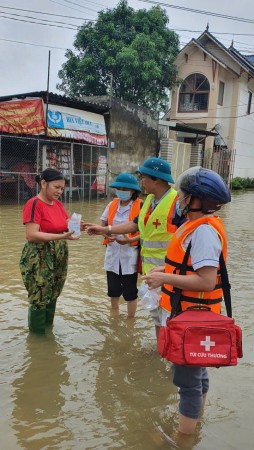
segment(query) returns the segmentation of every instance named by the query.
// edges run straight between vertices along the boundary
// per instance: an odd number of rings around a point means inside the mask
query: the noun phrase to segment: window
[[[225,83],[221,81],[220,80],[219,86],[218,101],[218,105],[222,106],[223,104],[224,95],[224,91]]]
[[[196,74],[189,75],[180,86],[179,95],[179,101],[178,112],[185,112],[208,111],[208,102],[210,89],[210,85],[208,79],[203,75],[199,73],[194,73]]]
[[[248,115],[251,114],[251,110],[252,98],[252,92],[249,91],[248,94],[249,98],[248,96],[248,102],[247,113]]]

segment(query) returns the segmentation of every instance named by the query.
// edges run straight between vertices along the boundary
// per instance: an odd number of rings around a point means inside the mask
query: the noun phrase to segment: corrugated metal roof
[[[192,125],[187,125],[180,123],[176,123],[176,125],[174,126],[169,126],[170,129],[177,131],[185,132],[197,135],[210,136],[217,136],[218,134],[217,132],[208,130],[202,129],[195,127],[190,126]]]
[[[107,106],[100,104],[96,102],[89,101],[85,101],[74,99],[64,96],[50,92],[48,95],[50,103],[74,108],[78,109],[92,112],[100,114],[104,114],[109,112],[110,108]],[[33,98],[37,97],[38,98],[42,98],[46,104],[47,98],[47,91],[34,91],[36,92],[31,92],[5,96],[0,96],[0,102],[9,101],[15,99],[24,99],[28,97]]]

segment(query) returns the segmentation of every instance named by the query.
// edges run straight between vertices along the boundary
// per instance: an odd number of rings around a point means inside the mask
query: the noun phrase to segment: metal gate
[[[61,171],[64,175],[66,179],[66,187],[62,200],[64,201],[79,200],[90,200],[96,198],[100,198],[106,196],[107,176],[107,166],[108,148],[93,145],[63,141],[56,141],[47,139],[37,138],[20,137],[5,135],[0,135],[0,199],[1,203],[23,203],[38,192],[38,186],[35,180],[35,175],[48,167],[53,167]]]

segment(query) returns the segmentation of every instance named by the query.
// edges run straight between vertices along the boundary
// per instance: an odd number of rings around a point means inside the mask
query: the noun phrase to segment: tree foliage
[[[167,103],[167,93],[174,83],[176,78],[176,69],[173,63],[179,49],[179,42],[178,35],[167,28],[169,20],[164,10],[157,6],[147,10],[143,9],[136,11],[128,5],[126,0],[121,0],[117,7],[99,12],[98,19],[95,23],[90,22],[82,26],[75,37],[74,50],[67,50],[66,55],[67,59],[59,73],[60,82],[57,87],[67,95],[74,97],[79,97],[83,95],[107,95],[111,92],[113,96],[156,110],[164,111]]]

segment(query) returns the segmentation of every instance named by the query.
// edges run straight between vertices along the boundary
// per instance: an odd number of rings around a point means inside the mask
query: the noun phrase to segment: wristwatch
[[[110,225],[108,225],[108,233],[106,233],[110,235],[111,234],[112,226]]]

